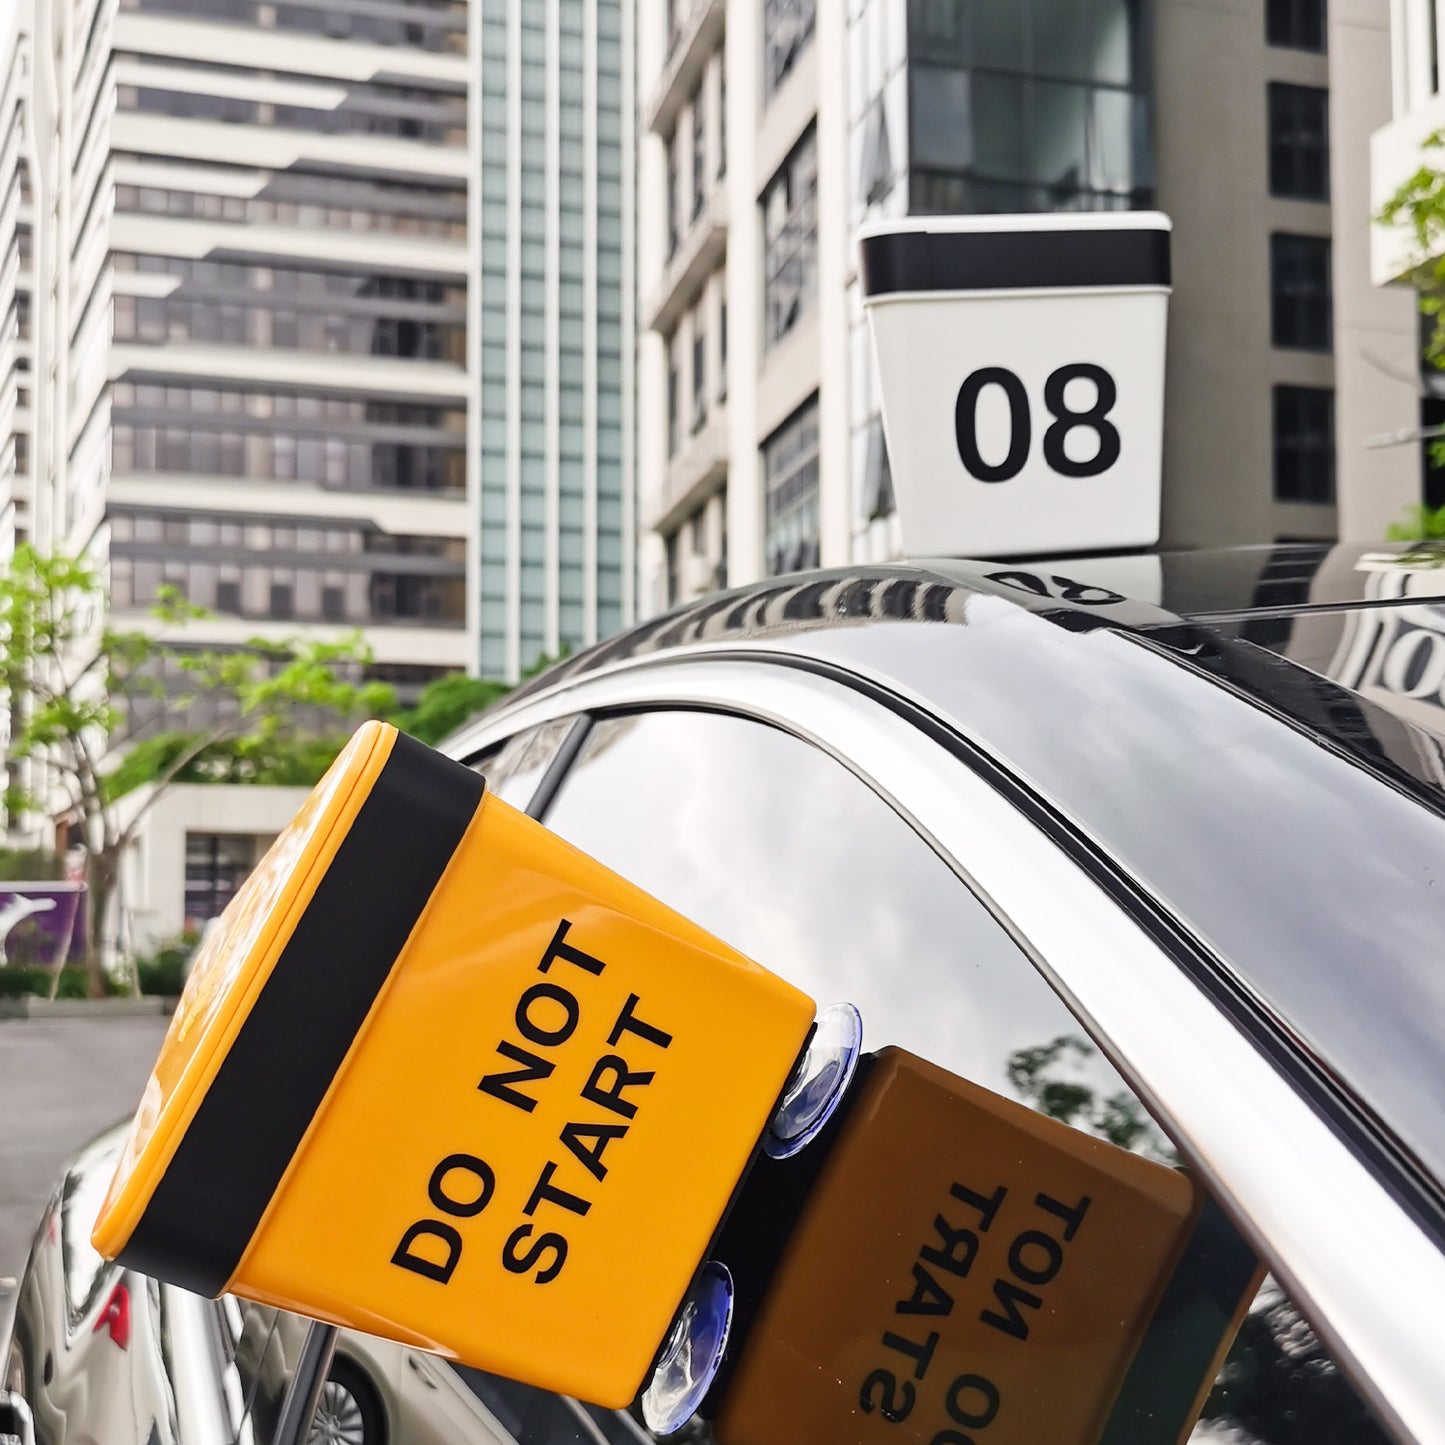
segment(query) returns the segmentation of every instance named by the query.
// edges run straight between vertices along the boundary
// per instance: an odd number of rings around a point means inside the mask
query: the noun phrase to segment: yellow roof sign
[[[93,1238],[100,1252],[209,1295],[225,1291],[394,1338],[533,1384],[618,1407],[634,1399],[810,1032],[813,1001],[499,801],[472,771],[377,723],[357,734],[232,903],[196,965],[149,1084]]]

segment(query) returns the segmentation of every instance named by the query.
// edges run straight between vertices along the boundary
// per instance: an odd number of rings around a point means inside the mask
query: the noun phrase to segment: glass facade
[[[260,620],[324,621],[369,626],[400,622],[459,628],[464,624],[465,542],[459,538],[389,534],[365,523],[256,516],[227,512],[205,513],[113,507],[110,514],[110,596],[115,608],[144,608],[154,603],[162,586],[176,587],[188,600],[220,614]]]
[[[941,0],[908,0],[910,209],[914,214],[1129,209],[1151,205],[1154,176],[1148,121],[1148,81],[1143,0],[983,0],[966,6]]]
[[[820,524],[819,513],[819,403],[815,394],[762,444],[765,497],[765,564],[769,575],[779,575],[819,565]]]
[[[911,81],[906,16],[900,16],[890,0],[864,0],[851,11],[849,23],[849,107],[848,111],[849,223],[855,229],[869,219],[906,215],[909,203],[909,124]],[[852,556],[859,560],[876,560],[895,555],[901,546],[893,513],[891,488],[880,484],[887,467],[871,341],[863,309],[861,290],[855,279],[848,290],[849,363],[849,465]]]
[[[439,52],[466,53],[466,0],[408,0],[405,5],[382,6],[365,1],[275,4],[270,0],[120,0],[120,9],[233,23],[329,38],[361,40],[372,44],[402,46]]]
[[[369,275],[281,266],[251,266],[243,263],[126,256],[140,271],[163,271],[181,282],[164,296],[135,296],[117,291],[113,303],[113,340],[159,344],[187,341],[419,359],[465,364],[465,287],[437,281],[389,274]]]
[[[764,341],[769,346],[781,339],[810,307],[817,293],[817,149],[815,128],[810,127],[768,184],[760,200],[764,237]]]
[[[460,405],[425,405],[319,396],[311,393],[197,384],[179,385],[121,382],[112,387],[111,469],[116,475],[134,472],[191,473],[200,476],[311,483],[350,490],[451,492],[460,495],[465,487],[466,414]]]
[[[630,296],[624,295],[624,90],[631,81],[624,69],[621,0],[556,0],[554,29],[549,30],[549,5],[480,0],[481,168],[479,436],[481,516],[479,665],[484,676],[506,676],[561,648],[575,649],[622,627],[631,553],[625,470],[632,446],[624,437],[624,414],[630,415]],[[520,167],[508,167],[509,145],[520,151]]]
[[[465,141],[466,95],[432,88],[380,83],[348,82],[345,99],[339,105],[319,104],[312,106],[281,104],[208,91],[129,85],[117,86],[117,108],[122,111],[235,124],[258,124],[325,134],[368,134],[457,144]],[[247,76],[248,71],[208,66],[207,76],[218,89]]]
[[[466,196],[463,188],[275,172],[271,172],[256,196],[241,196],[118,183],[115,192],[116,212],[398,234],[464,241],[466,236]]]

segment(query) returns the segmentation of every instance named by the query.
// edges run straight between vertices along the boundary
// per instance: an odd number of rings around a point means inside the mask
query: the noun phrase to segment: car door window
[[[544,815],[548,828],[824,1003],[846,998],[862,1011],[865,1049],[894,1045],[1004,1097],[1163,1164],[1178,1162],[1170,1142],[1004,927],[904,819],[838,761],[787,733],[749,720],[705,712],[666,711],[597,720]],[[1265,1283],[1200,1417],[1198,1440],[1328,1445],[1384,1439],[1299,1313],[1272,1282]],[[589,1426],[608,1445],[630,1445],[646,1434],[630,1412],[600,1411],[470,1369],[450,1369],[517,1445],[583,1445]],[[417,1416],[412,1432],[394,1432],[395,1445],[432,1439]],[[699,1418],[682,1438],[706,1445],[711,1428]],[[832,1445],[781,1430],[776,1445]],[[939,1139],[937,1147],[969,1154],[968,1139]],[[1295,1429],[1302,1415],[1312,1420],[1308,1436]]]
[[[573,724],[574,719],[558,719],[515,735],[495,751],[470,763],[472,767],[483,775],[491,792],[516,808],[525,810]]]
[[[1173,1148],[1136,1097],[1084,1036],[1076,1020],[1002,926],[901,817],[834,758],[777,729],[735,717],[679,710],[598,721],[545,817],[549,828],[823,1002],[843,997],[860,1006],[866,1048],[897,1044],[965,1078],[1124,1147],[1172,1163]],[[1314,1421],[1313,1442],[1385,1439],[1300,1314],[1271,1280],[1261,1291],[1203,1411],[1198,1439],[1289,1442],[1301,1411]]]
[[[598,721],[545,818],[548,828],[821,1002],[847,999],[863,1013],[866,1048],[893,1043],[1009,1097],[1021,1097],[1009,1066],[1015,1055],[1079,1030],[1076,1022],[1006,931],[897,814],[835,759],[778,730],[737,718],[698,712],[667,712]],[[1086,1066],[1101,1097],[1124,1087],[1117,1074],[1092,1052]]]

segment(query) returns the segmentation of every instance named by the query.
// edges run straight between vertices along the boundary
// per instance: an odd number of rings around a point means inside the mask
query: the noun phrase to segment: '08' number
[[[1118,429],[1106,418],[1117,400],[1117,386],[1111,374],[1100,365],[1082,362],[1063,366],[1050,373],[1044,387],[1044,403],[1054,420],[1043,436],[1043,453],[1047,465],[1062,476],[1077,478],[1095,477],[1110,469],[1119,458],[1121,445]],[[1005,482],[1017,476],[1027,462],[1032,440],[1032,420],[1028,395],[1017,373],[1004,368],[986,367],[972,372],[961,385],[955,405],[955,429],[959,457],[970,475],[983,482]],[[1008,452],[997,465],[983,460],[977,441],[977,403],[982,390],[989,385],[998,385],[1007,399],[1010,415],[1010,438]],[[1070,431],[1079,427],[1091,428],[1098,436],[1098,452],[1084,462],[1069,459],[1063,442]],[[1064,394],[1068,383],[1075,380],[1091,381],[1095,388],[1094,404],[1081,412],[1067,409]]]

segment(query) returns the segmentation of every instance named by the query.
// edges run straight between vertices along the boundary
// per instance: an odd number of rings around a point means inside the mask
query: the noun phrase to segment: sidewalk
[[[32,996],[24,996],[16,998],[0,998],[0,1021],[95,1018],[117,1018],[168,1014],[174,1011],[175,1000],[156,996],[143,996],[139,998],[67,999],[48,1000]]]

